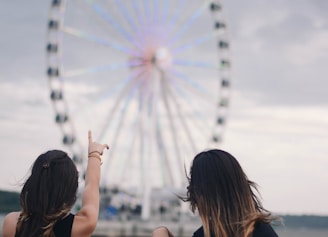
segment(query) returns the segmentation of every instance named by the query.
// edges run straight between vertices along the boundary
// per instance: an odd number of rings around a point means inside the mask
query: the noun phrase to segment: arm
[[[18,212],[12,212],[8,214],[7,214],[4,219],[3,221],[2,232],[3,237],[14,237],[15,235],[16,230],[16,226],[19,216],[20,213]]]
[[[172,233],[168,230],[169,229],[163,226],[159,226],[161,227],[157,227],[152,233],[152,237],[174,237]]]
[[[72,237],[92,236],[91,235],[96,227],[99,211],[99,188],[100,176],[101,156],[103,153],[103,151],[106,147],[108,150],[108,145],[103,145],[92,141],[92,136],[89,130],[88,164],[87,165],[85,183],[85,187],[84,191],[82,195],[82,206],[80,211],[76,213],[73,224],[72,231]]]

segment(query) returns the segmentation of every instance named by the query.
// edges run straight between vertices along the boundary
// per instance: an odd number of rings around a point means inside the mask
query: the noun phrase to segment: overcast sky
[[[273,212],[297,214],[321,214],[328,215],[328,92],[327,68],[328,56],[328,2],[323,0],[301,0],[297,1],[287,0],[252,0],[246,1],[228,0],[224,6],[229,27],[232,52],[232,75],[233,85],[229,118],[222,147],[230,152],[238,159],[250,178],[259,184],[264,206]],[[20,190],[19,184],[37,155],[47,149],[62,148],[60,141],[61,134],[53,119],[53,111],[49,96],[47,79],[44,72],[46,67],[45,61],[46,23],[50,1],[38,0],[24,1],[10,0],[0,2],[0,97],[0,148],[1,152],[0,181],[0,189]]]

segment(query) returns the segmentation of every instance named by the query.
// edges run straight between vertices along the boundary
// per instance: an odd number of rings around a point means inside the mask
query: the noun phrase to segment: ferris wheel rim
[[[92,73],[99,70],[109,70],[121,67],[134,67],[138,68],[139,64],[134,61],[126,63],[122,62],[120,63],[103,65],[96,68],[85,68],[65,73],[60,62],[61,55],[60,50],[60,34],[66,33],[75,36],[104,45],[104,44],[116,50],[127,51],[128,49],[114,42],[103,41],[90,35],[83,34],[83,32],[67,27],[63,27],[65,7],[67,1],[53,0],[50,10],[50,18],[48,22],[48,42],[47,46],[48,64],[47,72],[49,83],[50,96],[55,111],[56,121],[60,128],[63,135],[63,143],[71,149],[74,160],[78,163],[82,163],[81,145],[77,139],[72,116],[69,112],[69,106],[66,100],[63,85],[63,77],[70,77],[79,76],[79,73]],[[230,98],[231,77],[230,76],[230,61],[229,50],[230,42],[227,34],[226,23],[223,17],[221,1],[207,1],[203,6],[209,8],[210,12],[213,16],[213,32],[200,38],[197,38],[189,44],[179,47],[175,47],[174,52],[178,54],[193,47],[196,44],[200,44],[210,37],[217,36],[218,50],[224,54],[220,60],[219,65],[201,64],[201,62],[186,60],[175,60],[171,63],[186,67],[204,67],[213,68],[220,71],[221,75],[226,75],[220,78],[221,90],[222,93],[214,104],[216,104],[218,111],[213,136],[214,142],[221,142],[223,132],[225,127]],[[187,79],[184,74],[177,70],[167,70],[169,76],[173,75],[181,79],[181,84],[186,83]],[[153,65],[159,60],[162,48],[158,48],[155,53]],[[171,92],[165,92],[173,94],[177,93],[178,89],[170,88]],[[186,23],[182,25],[182,28],[187,27],[191,20],[189,19]],[[195,90],[193,85],[189,85],[189,90]],[[192,19],[196,17],[199,12],[194,12]],[[138,48],[132,53],[138,56]],[[58,61],[49,58],[55,55]],[[58,34],[55,38],[49,34]],[[135,47],[140,47],[137,42]],[[222,35],[216,35],[220,31]],[[96,1],[85,1],[91,3]],[[175,133],[173,128],[171,133]],[[59,84],[54,87],[55,83]],[[53,40],[57,37],[57,41]],[[206,96],[204,92],[202,96]],[[161,68],[159,72],[161,75]]]

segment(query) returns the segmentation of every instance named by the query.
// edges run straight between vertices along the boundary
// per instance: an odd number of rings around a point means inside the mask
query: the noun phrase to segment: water
[[[277,234],[278,232],[279,237],[328,237],[328,228],[326,229],[312,229],[302,228],[296,229],[288,228],[282,229],[282,228],[280,229],[276,229]]]

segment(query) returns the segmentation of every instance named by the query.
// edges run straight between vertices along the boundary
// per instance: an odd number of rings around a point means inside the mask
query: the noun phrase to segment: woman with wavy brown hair
[[[101,157],[105,148],[109,149],[107,144],[103,145],[92,141],[91,132],[89,132],[88,162],[86,171],[85,186],[82,196],[82,207],[75,215],[70,212],[76,200],[78,184],[78,172],[75,165],[72,160],[65,152],[58,150],[50,150],[39,156],[33,164],[30,175],[23,186],[20,196],[21,211],[9,213],[5,218],[3,224],[2,237],[89,237],[93,233],[98,219],[99,207],[99,188]]]
[[[190,171],[188,179],[189,183],[187,190],[187,197],[181,199],[190,202],[192,212],[198,211],[202,222],[202,227],[195,231],[193,237],[277,237],[277,235],[269,223],[276,218],[271,215],[271,213],[264,209],[259,199],[253,191],[257,191],[256,184],[248,179],[237,160],[230,154],[222,150],[213,149],[199,153],[194,159]],[[159,227],[153,231],[153,237],[158,237],[173,236],[166,227]]]

